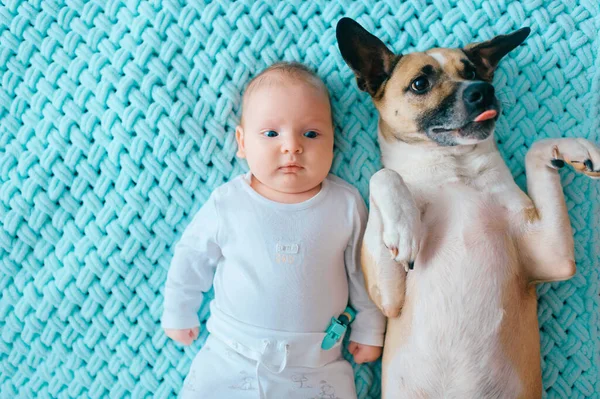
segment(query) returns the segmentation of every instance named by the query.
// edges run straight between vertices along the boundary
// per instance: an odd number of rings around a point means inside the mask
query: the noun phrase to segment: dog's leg
[[[528,269],[530,281],[535,282],[561,281],[570,278],[575,272],[573,235],[559,175],[557,170],[566,164],[573,166],[576,170],[593,178],[600,178],[600,149],[586,139],[567,138],[563,139],[549,139],[536,142],[528,152],[526,158],[526,166],[528,193],[535,206],[535,212],[528,211],[526,228],[521,247],[527,259],[523,262]]]
[[[362,248],[362,262],[368,291],[373,301],[387,317],[396,317],[400,312],[404,300],[406,272],[411,268],[419,250],[420,224],[420,213],[408,188],[398,173],[388,169],[383,169],[376,173],[370,180],[370,211]]]

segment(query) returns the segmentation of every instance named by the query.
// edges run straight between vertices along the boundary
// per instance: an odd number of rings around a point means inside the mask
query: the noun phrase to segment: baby
[[[210,334],[205,344],[194,359],[182,391],[182,398],[276,398],[356,398],[352,366],[342,358],[341,339],[329,343],[330,349],[322,349],[328,327],[345,309],[348,303],[357,312],[351,330],[349,350],[357,363],[373,361],[381,355],[386,320],[368,297],[360,264],[360,250],[367,214],[364,202],[355,188],[329,173],[333,157],[334,132],[329,94],[323,82],[310,70],[298,63],[277,63],[263,71],[249,83],[243,98],[241,123],[236,130],[238,157],[246,158],[250,171],[217,188],[190,223],[176,247],[166,284],[162,326],[169,337],[188,346],[199,334],[198,312],[204,293],[213,285],[215,297],[210,306],[211,313],[206,326]]]

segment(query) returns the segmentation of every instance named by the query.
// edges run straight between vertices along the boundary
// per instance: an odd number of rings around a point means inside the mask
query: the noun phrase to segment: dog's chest
[[[413,309],[410,341],[401,352],[406,351],[411,352],[410,358],[416,366],[423,362],[421,372],[428,374],[443,385],[459,378],[468,377],[478,388],[471,392],[476,396],[482,392],[517,388],[507,386],[503,388],[493,385],[498,381],[513,381],[512,370],[504,356],[501,346],[501,336],[502,324],[505,317],[504,306],[506,286],[513,283],[519,268],[517,254],[509,226],[510,218],[509,212],[499,197],[458,183],[445,185],[429,196],[422,217],[424,231],[419,254],[413,271],[408,273],[407,292]],[[481,370],[488,370],[487,374],[480,374],[469,367],[474,361],[482,365]],[[444,375],[436,374],[448,369],[447,365],[454,365],[450,374]]]
[[[418,270],[414,273],[414,277],[422,288],[453,293],[450,300],[446,299],[438,306],[459,306],[465,311],[480,312],[484,306],[500,307],[501,288],[497,285],[518,271],[517,254],[511,233],[509,211],[498,196],[480,191],[460,183],[445,185],[426,198],[418,199],[426,202],[421,219],[424,227],[420,250],[417,260]],[[482,296],[476,301],[472,301],[478,296]]]

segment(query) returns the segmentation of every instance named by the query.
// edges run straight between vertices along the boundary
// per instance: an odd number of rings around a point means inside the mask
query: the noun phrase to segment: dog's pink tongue
[[[474,119],[474,122],[480,122],[494,118],[497,114],[497,111],[493,110],[489,110],[482,113]]]

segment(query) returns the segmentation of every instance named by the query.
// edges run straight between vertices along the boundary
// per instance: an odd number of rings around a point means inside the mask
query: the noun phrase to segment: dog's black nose
[[[485,109],[493,104],[495,99],[495,89],[491,84],[484,82],[477,82],[469,85],[463,92],[463,99],[468,111],[479,111]]]

